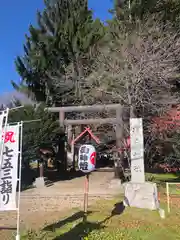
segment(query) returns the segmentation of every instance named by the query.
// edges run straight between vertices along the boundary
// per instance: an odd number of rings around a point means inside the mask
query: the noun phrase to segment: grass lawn
[[[157,182],[155,183],[170,182],[177,182],[179,181],[180,183],[180,176],[176,174],[172,173],[164,173],[158,174],[152,173],[154,174],[148,173],[146,173],[146,177],[147,181],[148,179]]]
[[[96,202],[91,206],[89,208],[89,213],[87,217],[87,222],[83,223],[83,213],[78,209],[72,209],[72,211],[67,213],[56,223],[49,225],[42,229],[38,233],[32,232],[26,233],[22,239],[25,240],[33,240],[37,239],[46,240],[153,240],[176,240],[180,239],[180,196],[176,201],[174,205],[172,202],[171,213],[166,215],[166,219],[161,219],[157,211],[143,210],[145,209],[129,208],[123,209],[121,202],[122,198],[121,196],[113,200],[103,200]],[[161,203],[161,208],[166,209],[165,198],[162,198]]]
[[[155,174],[147,174],[146,172],[146,180],[148,181],[156,182],[158,186],[159,190],[161,193],[165,193],[166,191],[166,182],[172,183],[169,186],[169,193],[175,195],[179,195],[179,199],[180,197],[180,175],[178,174],[169,173]]]

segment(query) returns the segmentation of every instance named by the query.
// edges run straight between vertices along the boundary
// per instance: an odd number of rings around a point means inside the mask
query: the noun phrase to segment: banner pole
[[[18,186],[18,200],[17,215],[17,229],[16,240],[20,240],[20,204],[21,188],[21,177],[22,161],[22,145],[23,141],[22,143],[23,131],[23,121],[21,121],[20,125],[19,123],[20,131],[20,141],[19,156],[19,171]]]
[[[3,158],[4,145],[5,141],[6,132],[8,120],[9,110],[9,108],[8,108],[3,112],[4,118],[5,116],[4,130],[4,137],[1,145],[0,158],[1,158],[0,169],[2,168]],[[1,139],[2,137],[3,133],[2,135],[3,132],[1,132]],[[3,125],[2,128],[3,130]],[[6,111],[6,115],[5,113]]]

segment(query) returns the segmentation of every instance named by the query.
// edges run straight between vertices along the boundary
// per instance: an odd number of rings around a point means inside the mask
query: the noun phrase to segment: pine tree
[[[27,86],[28,90],[33,93],[38,101],[46,101],[47,104],[61,104],[61,96],[63,93],[76,92],[76,98],[80,97],[79,91],[87,71],[83,72],[85,64],[87,70],[90,63],[90,51],[104,35],[104,28],[99,20],[93,20],[92,13],[88,8],[86,0],[57,0],[55,1],[45,1],[46,8],[42,13],[38,12],[38,29],[30,25],[29,32],[30,36],[26,37],[27,41],[24,47],[24,57],[17,57],[15,62],[18,72],[22,78],[20,86],[13,84],[17,89],[21,90],[26,89],[23,85]]]
[[[52,115],[44,111],[44,105],[42,104],[37,106],[35,105],[26,105],[22,108],[10,112],[8,119],[8,121],[12,123],[14,122],[18,122],[22,121],[24,122],[23,127],[23,163],[24,163],[28,164],[31,160],[35,160],[37,157],[37,153],[40,146],[44,144],[51,146],[52,145],[52,141],[54,138],[56,134],[59,129],[59,127],[57,123]]]

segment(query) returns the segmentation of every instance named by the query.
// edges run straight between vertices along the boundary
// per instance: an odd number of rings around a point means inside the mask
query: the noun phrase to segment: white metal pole
[[[4,131],[4,136],[2,141],[2,134],[3,132],[0,133],[1,134],[0,138],[1,136],[1,144],[2,142],[1,147],[0,155],[1,159],[1,163],[0,168],[2,167],[3,157],[4,146],[6,133],[8,118],[9,112],[9,108],[8,108],[4,111],[6,111],[5,117],[6,116],[4,125],[4,129],[2,126],[2,130]],[[4,112],[3,113],[4,115]]]
[[[22,162],[22,146],[23,140],[22,142],[23,134],[23,121],[21,121],[20,125],[19,123],[20,129],[20,141],[19,156],[19,171],[18,186],[19,190],[18,188],[18,200],[17,215],[17,231],[16,240],[20,240],[20,205],[21,189],[21,178]]]
[[[170,205],[169,192],[169,184],[170,183],[166,182],[166,188],[167,202],[167,208],[169,214],[170,212]]]
[[[3,115],[2,118],[2,126],[0,126],[1,128],[1,134],[0,132],[1,136],[0,143],[1,141],[0,147],[0,151],[1,165],[2,166],[3,153],[4,143],[3,133],[3,129],[4,125],[3,127],[4,123],[4,119],[5,115],[3,110],[2,115]]]

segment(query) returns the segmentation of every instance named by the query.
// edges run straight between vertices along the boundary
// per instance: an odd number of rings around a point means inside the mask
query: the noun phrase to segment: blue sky
[[[17,83],[20,79],[19,75],[16,72],[14,64],[14,60],[17,55],[21,55],[23,53],[23,49],[24,35],[28,32],[28,28],[30,24],[36,24],[36,13],[37,9],[42,10],[43,8],[43,0],[0,0],[0,28],[1,32],[0,37],[0,94],[11,91],[12,89],[10,82],[11,80],[15,80]],[[89,0],[89,7],[94,10],[94,16],[104,20],[108,19],[110,16],[108,13],[108,9],[112,8],[112,0]]]

